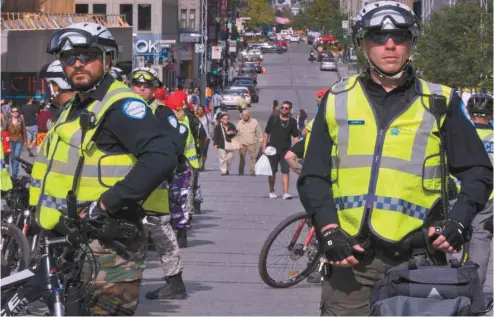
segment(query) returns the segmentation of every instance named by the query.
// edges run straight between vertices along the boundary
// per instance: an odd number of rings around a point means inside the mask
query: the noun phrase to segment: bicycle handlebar
[[[33,166],[33,164],[23,159],[19,156],[17,156],[13,158],[22,164],[22,166],[24,170],[25,170],[27,174],[31,174]]]

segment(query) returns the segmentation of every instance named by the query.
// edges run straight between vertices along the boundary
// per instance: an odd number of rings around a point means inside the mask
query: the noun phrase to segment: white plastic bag
[[[264,153],[258,160],[255,166],[255,174],[258,175],[268,176],[272,176],[272,171],[269,159],[268,158]]]

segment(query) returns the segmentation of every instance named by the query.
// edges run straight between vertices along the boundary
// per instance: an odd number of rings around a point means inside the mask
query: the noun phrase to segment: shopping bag
[[[271,167],[270,162],[267,156],[263,154],[259,159],[256,164],[255,167],[255,174],[258,175],[268,176],[272,176],[272,171]]]

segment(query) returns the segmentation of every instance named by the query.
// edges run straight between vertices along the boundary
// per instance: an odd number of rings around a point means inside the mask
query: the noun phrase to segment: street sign
[[[175,63],[171,63],[169,64],[168,65],[168,70],[171,71],[176,71],[176,65]]]
[[[232,23],[230,22],[228,22],[227,26],[230,31],[232,27]]]
[[[342,20],[342,29],[348,29],[348,20]]]
[[[236,48],[236,44],[235,46],[229,46],[229,53],[236,53],[237,52]]]
[[[213,46],[211,49],[211,58],[216,60],[220,60],[221,58],[221,50],[222,52],[221,46]]]
[[[204,53],[204,44],[195,44],[195,53]]]

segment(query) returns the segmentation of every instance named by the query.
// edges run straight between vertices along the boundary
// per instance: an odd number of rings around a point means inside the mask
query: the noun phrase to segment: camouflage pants
[[[176,236],[171,225],[171,216],[166,215],[159,217],[147,217],[149,233],[152,240],[160,257],[160,260],[166,277],[178,274],[183,268],[181,260],[179,247],[177,241]]]
[[[192,170],[189,166],[183,173],[174,173],[172,180],[169,185],[169,189],[170,209],[171,216],[176,227],[180,229],[183,228],[190,229],[189,220],[190,216],[189,215],[190,208],[188,208],[188,200],[191,195],[191,190]]]
[[[94,279],[94,286],[91,291],[93,295],[90,304],[92,315],[108,316],[123,315],[133,315],[138,305],[140,287],[145,265],[147,246],[147,229],[144,229],[143,235],[129,245],[128,257],[122,255],[113,249],[106,246],[97,239],[90,241],[89,245],[92,250],[96,260],[99,264],[99,270],[95,279],[94,272],[91,271],[88,263],[85,264],[81,279],[85,281]]]

